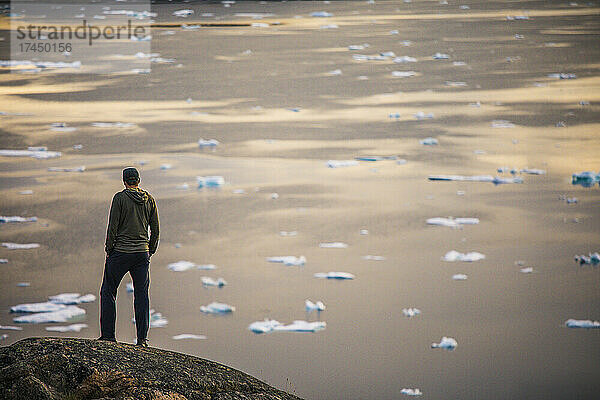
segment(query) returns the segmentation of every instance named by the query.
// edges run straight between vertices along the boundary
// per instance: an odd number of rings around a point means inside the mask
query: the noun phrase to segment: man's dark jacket
[[[159,235],[159,223],[157,207],[154,198],[147,192],[138,188],[128,188],[115,194],[112,201],[110,212],[105,248],[106,253],[109,254],[114,250],[126,253],[132,253],[148,251],[150,255],[155,253],[158,245]],[[150,236],[147,228],[150,227]]]

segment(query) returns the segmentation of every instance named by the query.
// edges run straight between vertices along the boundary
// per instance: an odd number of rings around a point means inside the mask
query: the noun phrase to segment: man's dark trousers
[[[101,315],[100,319],[101,327],[101,336],[106,339],[115,339],[116,306],[115,301],[118,287],[124,275],[129,272],[133,281],[134,291],[134,304],[138,343],[146,339],[149,327],[149,298],[148,294],[149,288],[149,252],[126,253],[113,250],[106,260],[103,281],[100,293],[101,295]]]

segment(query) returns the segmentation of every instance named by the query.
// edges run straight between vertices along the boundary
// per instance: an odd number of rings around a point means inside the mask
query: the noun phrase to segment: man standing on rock
[[[137,345],[147,347],[147,335],[149,327],[149,268],[150,258],[157,250],[159,238],[159,223],[157,207],[155,200],[149,193],[139,188],[140,176],[136,168],[128,167],[123,170],[123,180],[125,189],[114,195],[110,211],[105,247],[106,259],[103,280],[101,290],[101,313],[100,317],[101,333],[99,340],[116,341],[115,331],[116,309],[115,301],[118,287],[124,275],[129,272],[133,281],[134,291],[134,304],[137,335]]]

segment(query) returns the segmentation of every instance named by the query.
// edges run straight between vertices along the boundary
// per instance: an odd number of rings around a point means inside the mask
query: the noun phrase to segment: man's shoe
[[[148,344],[148,340],[146,339],[141,339],[143,340],[138,340],[136,344],[136,346],[145,347],[149,347]]]
[[[116,339],[114,338],[110,338],[102,337],[102,336],[95,340],[105,341],[114,342],[116,342]]]

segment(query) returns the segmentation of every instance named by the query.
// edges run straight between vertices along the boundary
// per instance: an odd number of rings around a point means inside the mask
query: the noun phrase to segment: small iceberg
[[[342,71],[341,69],[338,69],[330,71],[326,74],[333,76],[337,76],[342,75]]]
[[[298,232],[296,231],[280,231],[279,234],[280,236],[285,237],[293,237],[297,236]]]
[[[72,132],[77,130],[77,128],[73,127],[69,127],[66,123],[62,122],[58,123],[52,123],[50,126],[50,130],[58,132]]]
[[[438,140],[434,138],[430,137],[428,137],[426,138],[421,140],[418,142],[422,145],[432,146],[433,145],[438,145]]]
[[[4,242],[0,244],[4,247],[5,247],[10,250],[29,249],[39,248],[40,244],[36,243],[20,244],[16,243]]]
[[[189,261],[180,261],[168,264],[167,268],[172,271],[176,272],[180,272],[185,271],[192,269],[207,270],[212,270],[216,268],[216,266],[212,264],[200,265],[194,263]]]
[[[309,322],[302,320],[294,320],[292,324],[286,325],[278,325],[274,327],[275,331],[302,332],[316,332],[325,329],[326,325],[326,322]]]
[[[220,144],[218,140],[214,139],[202,139],[202,138],[198,140],[198,145],[200,148],[209,147],[214,148]]]
[[[189,16],[193,14],[194,12],[194,10],[188,9],[181,9],[183,10],[178,10],[173,12],[172,15],[178,17],[182,17],[184,18]]]
[[[150,328],[159,328],[164,327],[168,324],[168,320],[167,319],[163,317],[161,313],[157,313],[154,309],[150,309],[149,313],[150,315],[150,319],[149,324]],[[135,324],[135,317],[130,320]]]
[[[67,306],[62,304],[58,304],[50,302],[44,302],[40,303],[31,303],[21,304],[11,307],[10,310],[11,313],[34,313],[53,312],[63,310],[67,308]]]
[[[412,77],[416,75],[416,72],[414,71],[392,71],[392,76],[401,78]]]
[[[449,59],[449,55],[447,54],[437,52],[431,57],[435,60],[438,60]]]
[[[421,312],[419,309],[415,308],[403,308],[402,311],[404,315],[405,316],[409,318],[413,317],[417,315],[421,314]]]
[[[417,62],[417,59],[413,57],[407,56],[400,56],[402,57],[397,57],[393,59],[393,62],[396,63],[402,63]]]
[[[72,319],[86,314],[85,310],[76,306],[63,306],[66,307],[56,311],[35,313],[14,318],[13,321],[17,323],[32,323],[36,324],[45,323],[62,323],[67,322]]]
[[[331,17],[334,15],[330,13],[325,11],[319,11],[317,12],[313,12],[309,15],[312,17],[318,17],[320,18]]]
[[[434,114],[432,113],[426,113],[422,111],[420,111],[415,114],[414,115],[415,119],[419,120],[419,121],[423,120],[432,119],[434,118]]]
[[[136,124],[134,123],[113,122],[112,122],[95,122],[91,124],[92,127],[103,128],[131,128],[136,126]]]
[[[305,309],[307,312],[316,311],[321,312],[319,311],[323,311],[327,308],[326,307],[323,302],[319,301],[318,301],[314,303],[308,299],[306,299],[305,302]]]
[[[456,228],[462,228],[463,225],[470,225],[479,224],[479,218],[456,218],[448,217],[450,218],[438,217],[434,218],[430,218],[426,220],[426,224],[433,225],[442,226]]]
[[[420,396],[423,394],[420,390],[419,388],[405,388],[401,389],[400,393],[409,396]]]
[[[386,258],[384,256],[372,255],[366,255],[362,257],[362,259],[372,261],[384,261]]]
[[[0,156],[11,157],[30,157],[38,159],[43,159],[56,158],[61,156],[62,154],[61,152],[47,151],[44,147],[38,150],[34,150],[31,148],[27,150],[0,150]]]
[[[12,326],[4,326],[0,325],[0,330],[7,330],[18,331],[22,331],[23,329],[22,327]]]
[[[287,266],[300,266],[305,265],[307,259],[303,256],[298,257],[294,256],[276,256],[274,257],[269,257],[266,259],[268,262],[277,263],[281,263]]]
[[[190,339],[199,340],[203,340],[207,339],[207,337],[203,335],[189,334],[180,334],[172,337],[172,339],[177,340],[185,340]]]
[[[160,165],[160,170],[167,170],[172,169],[172,164],[164,164]]]
[[[525,267],[520,269],[520,272],[526,274],[530,274],[534,272],[534,271],[533,267]]]
[[[514,128],[515,126],[515,124],[509,121],[505,120],[493,120],[491,124],[492,128]]]
[[[477,252],[461,253],[453,250],[446,253],[442,259],[443,261],[452,262],[460,261],[465,262],[473,262],[485,259],[485,255]]]
[[[600,329],[600,321],[585,320],[567,319],[569,320],[565,321],[565,325],[569,328],[574,328],[595,329]]]
[[[583,255],[577,255],[574,257],[575,261],[581,265],[595,265],[593,266],[600,264],[600,254],[596,252],[595,253],[591,253],[587,256]]]
[[[201,277],[202,284],[205,286],[212,287],[222,287],[226,285],[227,283],[223,278],[219,278],[216,280],[212,278],[208,277]]]
[[[457,341],[453,338],[444,336],[439,343],[433,343],[431,344],[431,348],[440,348],[452,351],[453,350],[457,347]]]
[[[467,280],[468,278],[468,276],[464,274],[456,274],[452,276],[453,281],[454,280]]]
[[[49,302],[56,304],[73,305],[77,304],[94,302],[96,300],[96,296],[92,294],[83,295],[83,296],[78,293],[62,293],[62,294],[51,296],[49,296]]]
[[[321,248],[339,248],[337,249],[347,248],[348,246],[348,244],[341,242],[323,242],[319,244],[320,249]]]
[[[31,217],[11,216],[0,216],[0,224],[3,223],[14,223],[31,222],[35,222],[37,221],[37,217]]]
[[[330,168],[337,168],[355,166],[359,165],[358,161],[354,160],[328,160],[326,165]]]
[[[87,324],[70,324],[72,325],[62,326],[56,326],[46,327],[45,329],[46,331],[61,332],[80,332],[80,331],[85,328],[89,328]]]
[[[572,174],[572,185],[580,185],[587,188],[592,187],[598,182],[600,182],[600,173],[596,174],[596,172],[587,171],[583,172],[577,173]]]
[[[214,188],[223,186],[225,182],[223,177],[221,176],[197,176],[196,178],[198,190],[205,187],[210,188]]]
[[[490,175],[469,176],[455,175],[429,175],[428,179],[432,181],[459,181],[482,182],[488,182],[492,183],[496,185],[503,184],[520,184],[524,182],[521,177],[508,178],[494,177]]]
[[[256,321],[249,325],[248,329],[257,334],[261,334],[266,333],[273,331],[276,326],[280,326],[282,324],[276,320],[272,320],[266,319],[263,321]]]
[[[235,311],[235,307],[229,305],[224,303],[213,302],[205,306],[201,306],[200,308],[201,312],[211,314],[223,314],[230,313],[234,311]]]
[[[567,79],[576,79],[577,77],[577,75],[573,73],[554,73],[548,75],[548,78],[564,80]]]
[[[324,279],[328,279],[347,280],[351,280],[355,278],[355,275],[345,272],[328,272],[326,273],[316,273],[313,275],[315,278]]]
[[[86,168],[85,166],[80,166],[76,167],[66,167],[68,168],[60,167],[51,167],[47,169],[50,172],[83,172],[87,169]]]

